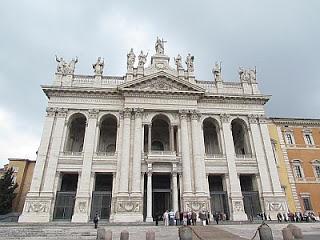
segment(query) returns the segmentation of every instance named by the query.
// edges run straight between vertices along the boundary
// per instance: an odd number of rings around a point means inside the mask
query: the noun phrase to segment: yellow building
[[[13,206],[12,211],[15,212],[22,212],[25,200],[26,194],[28,193],[31,183],[34,168],[35,164],[35,161],[27,159],[26,159],[9,158],[9,163],[4,166],[4,170],[8,169],[12,167],[14,171],[14,177],[15,181],[18,185],[17,189],[16,190],[17,195],[14,200],[13,202]]]
[[[271,118],[272,124],[269,125],[269,130],[271,138],[276,138],[277,136],[280,149],[276,151],[279,163],[278,171],[281,179],[281,183],[285,188],[287,194],[288,204],[291,205],[294,203],[297,211],[305,212],[312,211],[318,215],[320,212],[320,157],[320,119],[278,118]]]

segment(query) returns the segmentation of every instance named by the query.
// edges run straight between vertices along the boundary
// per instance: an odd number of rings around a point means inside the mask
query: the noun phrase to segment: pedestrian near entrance
[[[167,226],[169,225],[169,214],[167,209],[163,215],[163,217],[164,225]]]
[[[197,217],[197,215],[195,211],[192,211],[192,216],[191,214],[192,220],[192,225],[196,225]]]
[[[99,216],[97,212],[94,217],[93,221],[95,225],[95,229],[97,229],[98,226]]]
[[[177,227],[179,224],[180,226],[180,212],[177,210],[175,214],[175,219]]]

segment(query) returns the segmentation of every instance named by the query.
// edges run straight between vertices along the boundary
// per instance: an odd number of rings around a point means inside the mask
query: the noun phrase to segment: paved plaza
[[[54,223],[40,224],[28,224],[6,223],[1,223],[0,228],[0,239],[13,240],[39,240],[46,239],[51,240],[55,239],[64,240],[73,240],[77,239],[81,240],[90,239],[96,239],[96,235],[97,231],[93,228],[93,224],[79,224],[59,222]],[[259,224],[253,224],[227,223],[227,224],[203,226],[197,226],[193,229],[196,233],[193,239],[202,239],[211,240],[215,239],[226,240],[237,240],[252,239]],[[172,226],[166,227],[162,225],[158,226],[142,225],[119,225],[100,224],[100,227],[104,227],[113,232],[113,239],[120,239],[120,233],[124,230],[128,230],[130,235],[130,239],[135,240],[143,240],[147,231],[151,230],[155,231],[156,240],[175,240],[179,239],[178,232],[178,227]],[[303,239],[320,239],[320,223],[300,223],[296,225],[301,228],[305,238]],[[272,223],[268,225],[272,228],[274,240],[282,240],[281,230],[288,224],[280,224]],[[258,233],[255,239],[259,239]]]

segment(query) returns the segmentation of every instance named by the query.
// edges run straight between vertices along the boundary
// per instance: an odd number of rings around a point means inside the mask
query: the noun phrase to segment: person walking
[[[169,225],[169,217],[168,210],[166,210],[163,215],[163,217],[164,225],[167,226]]]
[[[218,225],[219,223],[220,215],[221,214],[217,213],[215,215],[215,220]]]
[[[96,230],[98,226],[99,216],[97,212],[96,213],[93,220],[95,227]]]
[[[192,211],[191,217],[192,219],[192,225],[196,225],[197,217],[197,215],[195,211]]]
[[[175,219],[177,227],[179,224],[180,226],[180,212],[177,210],[175,214]]]

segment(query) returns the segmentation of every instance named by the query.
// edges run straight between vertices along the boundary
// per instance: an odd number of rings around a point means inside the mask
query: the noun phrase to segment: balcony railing
[[[96,154],[95,152],[96,156],[115,156],[116,154],[116,152],[96,152]]]
[[[149,152],[146,152],[145,155],[145,160],[149,161],[160,162],[168,162],[179,161],[179,157],[178,159],[176,155],[176,151],[153,151]]]
[[[61,155],[66,156],[82,156],[83,154],[83,152],[75,152],[69,151],[65,151],[61,153],[63,154]]]
[[[239,159],[252,159],[254,157],[253,154],[249,153],[251,154],[236,154],[236,158]]]
[[[206,153],[205,156],[205,158],[220,159],[225,158],[225,155],[221,154],[222,153],[218,153],[212,154],[214,153],[210,154],[212,153]]]

